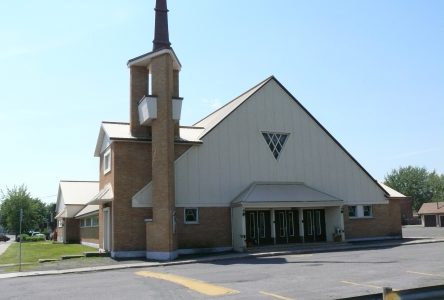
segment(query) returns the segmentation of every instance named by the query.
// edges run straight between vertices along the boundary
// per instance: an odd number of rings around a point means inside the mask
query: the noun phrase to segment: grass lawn
[[[79,255],[85,252],[94,252],[98,249],[78,244],[64,244],[54,243],[51,241],[46,241],[44,242],[28,242],[22,243],[22,263],[34,264],[38,263],[38,259],[59,259],[63,255]],[[9,264],[18,264],[19,260],[19,243],[13,243],[0,257],[0,265]]]

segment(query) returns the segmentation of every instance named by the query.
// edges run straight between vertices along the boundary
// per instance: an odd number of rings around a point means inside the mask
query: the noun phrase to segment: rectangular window
[[[307,214],[307,225],[306,223],[307,227],[308,235],[312,236],[313,234],[313,224],[314,224],[312,215],[312,211],[308,211]]]
[[[84,227],[84,219],[80,219],[80,226],[81,228]]]
[[[348,209],[348,216],[351,217],[357,217],[357,206],[349,206]]]
[[[289,236],[294,237],[295,235],[294,221],[293,212],[288,212],[287,216],[288,218],[289,235]]]
[[[370,205],[364,205],[363,208],[363,213],[364,217],[372,217],[372,206]]]
[[[318,235],[318,236],[322,234],[321,219],[321,214],[319,210],[316,210],[315,212],[316,228],[316,235]]]
[[[103,160],[103,170],[104,174],[106,174],[111,171],[111,149],[109,149],[104,153]]]
[[[58,227],[63,227],[64,225],[63,219],[59,219],[58,222]]]
[[[99,221],[97,216],[93,217],[92,218],[92,227],[97,227],[99,225]]]
[[[198,208],[185,208],[184,211],[184,218],[185,224],[198,224],[199,222],[199,217]]]
[[[259,229],[260,233],[259,234],[260,238],[265,238],[265,216],[264,212],[260,212],[259,215]]]
[[[84,227],[91,227],[91,218],[85,218],[84,221]]]
[[[279,214],[280,222],[280,237],[286,237],[286,231],[285,220],[285,216],[284,212],[280,212]]]
[[[256,230],[255,225],[256,227],[255,214],[256,213],[250,213],[250,222],[249,224],[250,228],[249,232],[250,230],[250,238],[255,238],[255,234]]]

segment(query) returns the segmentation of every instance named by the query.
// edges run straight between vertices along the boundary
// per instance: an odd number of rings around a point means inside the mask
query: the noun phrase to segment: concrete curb
[[[204,257],[192,259],[167,262],[145,262],[129,264],[120,264],[104,266],[89,267],[59,270],[21,272],[0,274],[0,279],[37,276],[59,275],[66,274],[107,271],[134,268],[149,268],[165,266],[183,265],[197,263],[205,263],[225,260],[245,258],[258,258],[297,254],[322,253],[329,252],[374,249],[398,246],[404,246],[435,243],[443,243],[444,239],[428,239],[424,240],[403,242],[397,241],[386,241],[378,243],[352,244],[343,243],[339,244],[331,244],[306,248],[280,250],[276,251],[237,253],[224,254],[215,256]]]

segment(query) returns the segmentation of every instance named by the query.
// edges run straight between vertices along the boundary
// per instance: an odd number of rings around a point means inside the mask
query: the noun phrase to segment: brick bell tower
[[[175,232],[175,207],[174,160],[175,156],[174,141],[179,138],[179,126],[182,98],[179,98],[179,73],[181,66],[169,42],[168,21],[168,12],[166,0],[156,0],[155,17],[155,31],[153,45],[153,51],[133,59],[128,62],[130,70],[130,122],[131,134],[138,138],[151,141],[152,149],[152,220],[146,220],[146,255],[147,259],[170,260],[177,258],[177,238]]]

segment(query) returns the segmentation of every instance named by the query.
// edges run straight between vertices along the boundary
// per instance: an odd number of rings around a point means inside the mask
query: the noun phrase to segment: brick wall
[[[93,243],[98,244],[99,242],[99,227],[81,227],[80,230],[80,241],[83,242]]]
[[[345,235],[346,239],[375,237],[392,236],[398,236],[402,235],[401,216],[399,203],[395,200],[390,200],[388,204],[383,204],[373,205],[373,218],[362,218],[350,219],[348,216],[348,207],[344,205],[344,219]]]
[[[113,227],[112,233],[113,251],[146,251],[146,227],[144,219],[152,217],[152,208],[132,208],[132,197],[152,180],[151,169],[151,158],[152,156],[150,143],[117,141],[113,143],[112,168],[112,173],[101,177],[101,189],[104,184],[102,182],[113,182],[114,194],[114,199],[111,210]],[[175,145],[175,152],[176,158],[183,154],[191,145]],[[100,244],[103,248],[103,218],[101,210],[100,213]]]
[[[203,207],[199,208],[199,224],[184,224],[184,208],[177,207],[176,210],[176,227],[178,238],[178,249],[201,248],[226,247],[232,247],[231,234],[231,209],[228,207]]]
[[[67,243],[79,243],[80,241],[80,223],[78,219],[68,218],[67,219],[66,217],[64,226],[65,228],[65,236],[66,234],[65,241]]]

